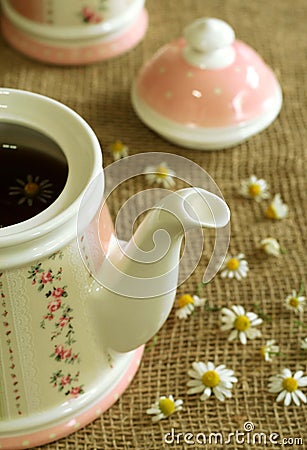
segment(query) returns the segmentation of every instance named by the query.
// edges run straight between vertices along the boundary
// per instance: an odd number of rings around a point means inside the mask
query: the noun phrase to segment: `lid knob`
[[[233,29],[225,22],[219,19],[213,18],[200,18],[189,25],[184,31],[184,35],[188,45],[184,48],[183,55],[188,63],[203,69],[218,69],[226,67],[234,61],[235,57],[235,52],[232,45],[235,39],[235,34]]]

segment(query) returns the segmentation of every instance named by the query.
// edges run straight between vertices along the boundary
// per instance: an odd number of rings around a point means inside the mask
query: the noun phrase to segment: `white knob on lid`
[[[235,52],[232,45],[235,39],[235,34],[233,29],[225,22],[219,19],[213,18],[201,18],[193,22],[185,29],[184,34],[187,44],[183,52],[184,57],[188,63],[203,69],[220,69],[228,66],[235,60]]]

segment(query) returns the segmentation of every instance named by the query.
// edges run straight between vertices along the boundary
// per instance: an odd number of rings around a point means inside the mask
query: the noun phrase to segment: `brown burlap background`
[[[300,341],[307,333],[307,321],[303,324],[304,317],[289,313],[283,305],[284,297],[294,289],[298,289],[305,274],[306,250],[306,95],[306,22],[307,6],[305,0],[254,1],[222,0],[147,0],[150,23],[146,38],[134,50],[116,59],[83,67],[52,67],[30,60],[11,49],[0,36],[0,86],[25,89],[51,96],[73,108],[88,121],[101,141],[106,167],[112,160],[106,147],[116,139],[121,139],[130,147],[130,154],[146,151],[164,151],[188,157],[206,169],[219,186],[232,211],[230,252],[245,252],[250,268],[249,276],[241,282],[223,280],[218,276],[204,289],[210,305],[218,307],[241,303],[248,310],[255,310],[255,303],[271,318],[261,325],[262,337],[245,345],[227,342],[227,334],[220,332],[218,312],[202,309],[186,321],[179,321],[173,311],[155,341],[148,345],[139,371],[129,388],[114,406],[93,423],[58,442],[45,446],[46,450],[93,449],[160,449],[169,447],[164,441],[164,434],[174,429],[178,432],[202,433],[220,432],[226,434],[243,430],[243,424],[250,420],[255,426],[255,432],[278,433],[282,437],[302,437],[306,444],[293,448],[307,448],[307,414],[305,406],[284,406],[276,403],[267,389],[267,378],[285,367],[306,370],[306,354],[300,350]],[[229,22],[234,28],[238,37],[256,49],[277,74],[283,90],[284,102],[280,116],[267,130],[232,149],[218,152],[191,151],[171,145],[146,128],[136,117],[131,107],[129,93],[132,81],[141,65],[163,44],[180,35],[183,28],[194,19],[203,16],[219,17]],[[187,371],[194,360],[213,361],[218,364],[224,363],[234,370],[239,380],[233,391],[233,398],[221,403],[213,397],[203,404],[197,396],[186,396]],[[270,184],[272,193],[280,192],[290,209],[289,218],[274,223],[263,216],[264,206],[239,197],[236,193],[240,181],[252,174],[265,178]],[[145,412],[158,395],[170,395],[184,400],[184,410],[154,425]],[[279,258],[267,257],[257,249],[260,240],[270,235],[276,237],[288,252]],[[261,361],[258,348],[267,340],[272,338],[279,342],[281,354],[272,364]],[[202,261],[197,270],[179,289],[179,293],[194,293],[201,279],[206,261]],[[134,185],[117,192],[115,209],[141,186]],[[276,448],[273,444],[261,445],[233,443],[222,448]],[[182,442],[172,448],[196,448]],[[199,445],[198,448],[217,448],[216,445]]]

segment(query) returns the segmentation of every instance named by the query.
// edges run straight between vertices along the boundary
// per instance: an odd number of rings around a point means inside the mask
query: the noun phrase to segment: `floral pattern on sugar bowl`
[[[9,3],[18,14],[34,22],[63,26],[76,26],[83,23],[96,24],[115,18],[125,13],[130,9],[139,9],[139,5],[145,1],[140,0],[90,0],[86,1],[78,0],[26,0],[9,0]]]
[[[82,21],[86,23],[95,24],[99,23],[103,21],[104,15],[108,10],[108,0],[100,0],[99,4],[96,9],[89,5],[82,7],[81,13]]]

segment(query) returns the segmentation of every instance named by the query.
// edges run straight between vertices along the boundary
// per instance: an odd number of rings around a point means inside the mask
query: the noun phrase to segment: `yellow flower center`
[[[273,205],[272,204],[266,209],[265,214],[265,216],[271,219],[278,219],[278,217],[275,209]]]
[[[244,315],[239,315],[235,320],[234,325],[235,329],[241,332],[246,331],[249,327],[250,329],[250,321],[248,317]]]
[[[260,349],[260,354],[264,359],[267,352],[267,348],[266,346],[262,346]]]
[[[299,302],[297,297],[292,297],[289,301],[289,305],[294,308],[297,308],[299,306]]]
[[[156,174],[158,178],[162,178],[163,179],[167,177],[169,175],[168,170],[165,166],[159,166],[156,168],[157,172]]]
[[[179,298],[178,303],[179,308],[183,308],[185,306],[189,304],[194,304],[194,300],[192,296],[188,294],[185,294]]]
[[[218,373],[217,372],[213,370],[209,370],[202,375],[202,383],[207,387],[213,388],[214,387],[218,385],[220,381],[220,377]]]
[[[236,258],[230,258],[226,264],[227,269],[233,271],[237,270],[239,268],[240,264],[239,260]]]
[[[34,197],[37,195],[38,195],[40,189],[38,184],[34,182],[28,182],[24,187],[24,192],[27,197]]]
[[[293,392],[297,390],[298,386],[298,382],[292,377],[288,377],[284,379],[282,384],[283,388],[289,392]]]
[[[168,398],[164,398],[159,400],[159,408],[161,411],[166,417],[172,414],[175,410],[175,405],[174,401]]]
[[[248,187],[248,191],[251,196],[255,197],[259,195],[261,191],[261,189],[259,185],[254,183],[251,183]]]
[[[112,152],[117,153],[121,152],[123,150],[124,146],[125,145],[121,142],[123,141],[115,141],[111,146],[111,148]]]

